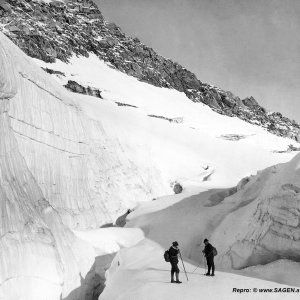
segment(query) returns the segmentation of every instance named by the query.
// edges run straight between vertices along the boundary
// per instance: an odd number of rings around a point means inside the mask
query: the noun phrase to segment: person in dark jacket
[[[172,243],[172,245],[169,250],[169,254],[171,266],[171,282],[174,283],[181,283],[181,281],[179,279],[179,271],[178,264],[179,262],[178,257],[179,253],[178,242],[176,241]],[[174,281],[174,272],[176,276],[176,281]]]
[[[204,249],[202,252],[203,252],[205,256],[207,261],[208,271],[205,275],[208,276],[214,276],[215,268],[214,261],[213,246],[209,243],[208,239],[204,239],[205,248]],[[210,271],[212,270],[212,272],[210,275]]]

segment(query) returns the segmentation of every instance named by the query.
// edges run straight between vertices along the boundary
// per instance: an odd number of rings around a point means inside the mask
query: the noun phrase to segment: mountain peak
[[[73,55],[88,57],[92,53],[122,72],[158,87],[171,88],[183,92],[194,102],[201,102],[209,106],[218,113],[239,118],[247,122],[258,125],[277,135],[289,137],[298,141],[300,126],[287,118],[274,119],[274,115],[267,113],[252,96],[242,100],[231,93],[202,82],[191,72],[179,64],[163,57],[158,54],[151,48],[141,43],[139,39],[126,36],[116,24],[105,21],[98,7],[90,0],[58,1],[44,1],[34,0],[30,1],[0,0],[0,29],[29,56],[48,62],[53,62],[57,59],[67,63]]]

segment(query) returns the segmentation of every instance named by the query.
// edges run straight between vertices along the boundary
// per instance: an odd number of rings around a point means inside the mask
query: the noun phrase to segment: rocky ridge
[[[278,113],[269,113],[252,97],[241,99],[229,92],[202,82],[191,72],[177,63],[158,55],[153,49],[141,43],[139,39],[126,36],[116,24],[105,21],[99,9],[91,0],[59,1],[53,1],[48,3],[35,0],[0,0],[0,30],[5,34],[29,56],[48,62],[53,62],[57,59],[67,62],[74,54],[86,56],[93,53],[119,70],[140,80],[161,87],[172,88],[185,93],[189,99],[195,102],[201,102],[209,106],[218,113],[238,117],[247,122],[260,126],[277,135],[291,138],[300,141],[300,125]],[[89,88],[83,86],[81,90]]]

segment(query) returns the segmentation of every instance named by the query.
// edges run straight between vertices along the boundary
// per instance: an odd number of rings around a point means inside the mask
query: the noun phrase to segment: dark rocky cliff
[[[236,116],[250,123],[258,125],[277,135],[288,137],[300,141],[300,125],[278,113],[269,113],[252,97],[241,99],[231,93],[202,82],[191,72],[177,63],[158,55],[153,49],[141,43],[138,39],[126,36],[117,25],[105,21],[99,9],[91,0],[55,1],[48,3],[35,0],[0,0],[0,30],[4,33],[27,54],[32,57],[40,59],[46,62],[53,62],[57,59],[67,62],[73,54],[86,56],[93,53],[119,70],[148,83],[161,87],[172,88],[185,93],[189,99],[195,102],[201,102],[209,106],[218,113],[230,116]]]

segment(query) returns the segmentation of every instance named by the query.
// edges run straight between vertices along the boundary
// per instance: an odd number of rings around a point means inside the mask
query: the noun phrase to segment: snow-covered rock
[[[191,101],[204,103],[212,108],[216,112],[230,116],[235,116],[252,124],[256,124],[277,135],[289,137],[299,142],[300,125],[278,113],[270,114],[252,97],[241,99],[229,92],[202,82],[191,72],[179,64],[163,57],[137,39],[126,36],[118,26],[113,23],[106,22],[96,4],[90,0],[57,1],[17,0],[3,0],[9,9],[0,9],[0,29],[22,49],[29,56],[48,62],[54,62],[58,60],[68,62],[73,55],[88,57],[91,52],[120,71],[156,86],[171,88],[185,93]],[[80,90],[89,89],[89,84],[80,88]],[[99,5],[101,8],[101,1],[96,1]]]

